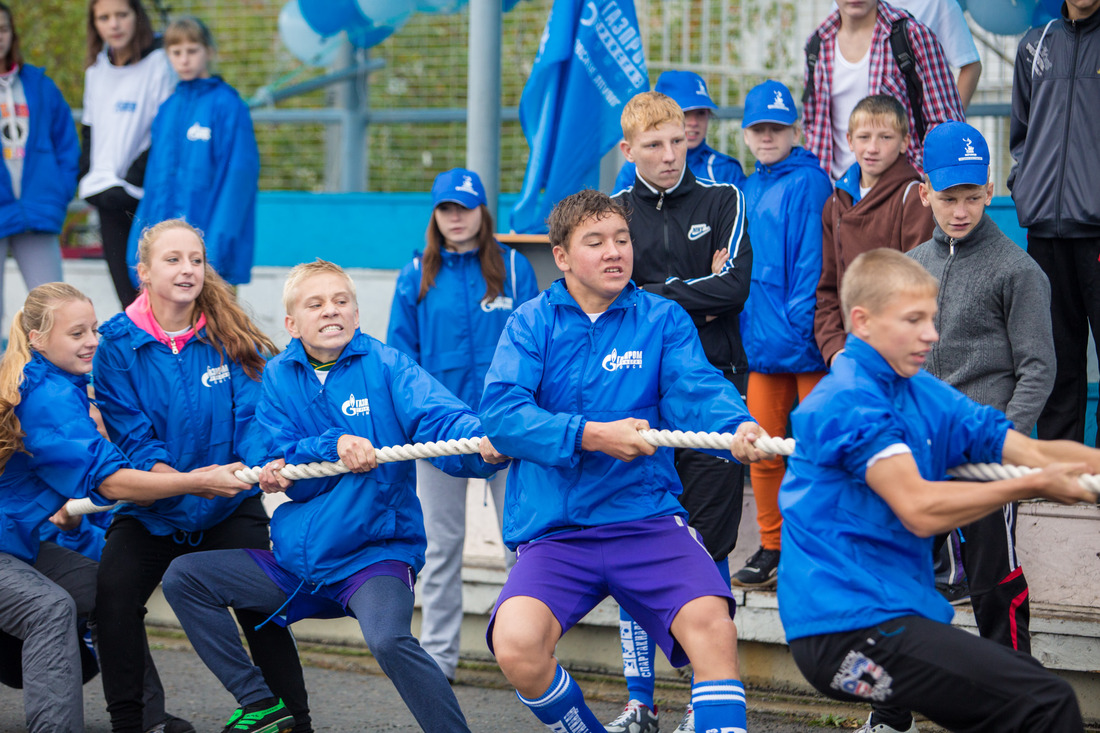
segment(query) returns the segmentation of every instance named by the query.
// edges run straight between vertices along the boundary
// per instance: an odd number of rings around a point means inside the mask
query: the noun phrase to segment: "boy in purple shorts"
[[[504,535],[506,544],[517,551],[517,561],[499,597],[487,634],[489,646],[520,698],[549,729],[566,733],[603,732],[603,727],[584,703],[582,692],[553,656],[557,639],[609,594],[650,634],[675,666],[694,665],[695,679],[692,695],[698,729],[745,733],[745,692],[739,678],[733,596],[694,531],[687,526],[671,449],[656,450],[637,431],[648,428],[736,432],[729,451],[740,462],[759,460],[763,454],[752,444],[764,433],[752,420],[736,390],[707,360],[689,315],[673,301],[641,291],[630,281],[633,257],[626,210],[606,195],[588,189],[562,200],[550,215],[549,228],[555,261],[565,278],[516,310],[505,328],[489,371],[481,407],[483,426],[499,450],[515,458],[506,493]],[[654,587],[654,576],[668,580]]]
[[[330,618],[351,615],[359,621],[367,645],[421,727],[428,731],[469,731],[444,673],[410,633],[415,573],[423,566],[426,543],[422,511],[415,493],[415,467],[412,461],[378,464],[374,447],[446,440],[481,435],[479,421],[469,408],[403,353],[361,333],[354,284],[339,266],[319,260],[295,267],[288,274],[283,296],[291,341],[286,350],[269,361],[263,373],[263,394],[255,418],[267,435],[271,460],[263,469],[258,483],[266,492],[283,491],[292,499],[275,510],[270,526],[274,551],[230,550],[196,553],[176,558],[163,578],[163,591],[199,656],[241,704],[224,729],[236,733],[273,733],[291,729],[293,721],[246,654],[227,607],[271,614],[270,622],[285,624],[307,617]],[[483,439],[480,454],[431,459],[439,469],[457,475],[488,477],[503,458]],[[339,460],[351,470],[347,474],[292,482],[277,473],[285,464]]]

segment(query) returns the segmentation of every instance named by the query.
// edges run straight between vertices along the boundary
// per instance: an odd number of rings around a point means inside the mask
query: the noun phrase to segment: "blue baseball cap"
[[[445,202],[455,202],[468,209],[475,209],[480,205],[487,205],[487,197],[480,178],[477,173],[467,169],[455,168],[439,174],[434,181],[432,189],[432,196],[433,208]]]
[[[761,123],[773,123],[783,125],[794,125],[800,116],[789,89],[783,84],[774,80],[768,80],[752,88],[746,96],[742,124],[743,129]]]
[[[923,164],[933,190],[942,191],[957,185],[987,185],[989,178],[990,154],[987,142],[979,131],[970,125],[962,122],[949,121],[939,125],[926,134],[924,145]]]
[[[706,83],[702,77],[690,71],[682,71],[670,70],[662,73],[659,77],[654,89],[672,98],[683,111],[702,109],[717,111],[717,106],[710,97],[708,91]]]

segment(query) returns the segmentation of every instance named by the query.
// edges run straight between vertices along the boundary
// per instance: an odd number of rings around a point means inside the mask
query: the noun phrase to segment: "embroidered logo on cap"
[[[474,189],[471,176],[464,175],[462,184],[455,187],[455,190],[469,193],[476,196],[479,195],[477,190]]]
[[[970,161],[984,162],[982,157],[977,154],[972,144],[972,140],[969,138],[964,138],[963,141],[966,145],[963,155],[957,159],[960,162],[972,162]]]
[[[786,111],[790,111],[783,99],[782,93],[777,89],[775,92],[775,97],[773,102],[766,107],[770,109]]]

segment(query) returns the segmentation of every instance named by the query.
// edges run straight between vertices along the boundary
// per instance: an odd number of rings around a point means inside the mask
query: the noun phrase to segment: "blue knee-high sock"
[[[653,675],[655,651],[654,646],[646,631],[631,618],[627,612],[620,607],[620,632],[624,675],[630,699],[639,701],[654,710],[654,679]]]
[[[579,687],[562,667],[558,664],[553,681],[548,690],[536,699],[530,700],[525,698],[517,692],[517,697],[530,708],[537,718],[553,731],[563,733],[603,733],[604,728],[584,702],[583,694]]]
[[[694,682],[692,689],[692,703],[695,715],[695,729],[701,733],[716,733],[720,730],[724,733],[746,733],[747,725],[747,717],[744,688],[740,681],[731,679],[700,682]]]

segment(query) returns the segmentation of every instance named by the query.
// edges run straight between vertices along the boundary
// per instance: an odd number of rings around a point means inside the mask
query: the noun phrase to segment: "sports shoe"
[[[731,582],[733,586],[752,588],[768,588],[775,587],[777,582],[777,572],[780,555],[780,550],[771,550],[760,547],[754,555],[750,557],[745,566],[731,577]]]
[[[936,582],[936,590],[952,605],[958,605],[966,603],[970,601],[970,593],[967,581],[965,579],[957,583],[946,583]]]
[[[236,710],[227,721],[222,733],[291,733],[296,721],[279,698],[271,697],[245,706]]]
[[[695,733],[695,724],[693,707],[690,701],[687,703],[685,713],[678,726],[672,733]]]
[[[144,733],[197,733],[194,727],[189,721],[170,715],[165,720],[149,729]]]
[[[910,727],[904,730],[896,729],[883,723],[878,724],[871,726],[871,714],[867,720],[855,733],[920,733],[913,720]]]
[[[625,707],[621,715],[605,727],[606,733],[659,733],[659,728],[656,706],[652,712],[649,707],[637,700],[630,700]]]

